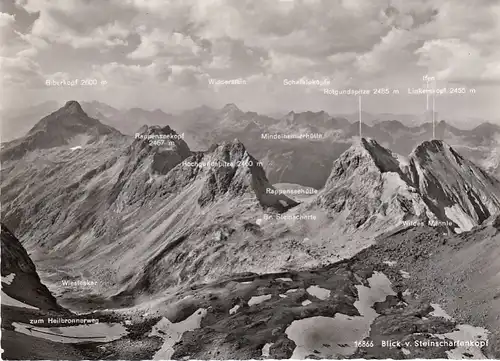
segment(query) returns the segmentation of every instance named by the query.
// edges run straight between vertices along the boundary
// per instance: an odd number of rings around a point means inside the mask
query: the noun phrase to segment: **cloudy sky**
[[[436,100],[437,111],[448,116],[471,116],[498,119],[500,115],[500,1],[495,0],[126,0],[3,0],[0,6],[1,64],[3,108],[22,106],[49,100],[98,100],[117,107],[160,108],[170,113],[204,104],[217,107],[232,102],[244,110],[263,112],[280,112],[292,110],[326,110],[333,113],[356,112],[357,97],[327,95],[321,86],[284,85],[283,80],[329,80],[331,89],[351,89],[397,88],[402,92],[397,96],[363,96],[363,107],[367,112],[422,113],[426,106],[425,96],[407,95],[407,87],[424,87],[422,77],[427,74],[436,78],[437,87],[467,87],[476,89],[476,94],[439,96]],[[46,80],[97,79],[97,85],[47,86]],[[208,83],[210,79],[241,79],[246,80],[246,85],[215,86]]]

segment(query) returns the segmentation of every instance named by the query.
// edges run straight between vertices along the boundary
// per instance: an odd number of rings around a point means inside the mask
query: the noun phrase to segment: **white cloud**
[[[500,74],[499,70],[500,58],[498,53],[488,57],[483,55],[481,50],[466,42],[456,38],[451,39],[428,41],[419,49],[415,52],[419,55],[419,64],[423,65],[429,68],[431,74],[435,74],[437,79],[455,82],[487,83],[500,82]]]
[[[396,28],[392,28],[387,35],[381,38],[380,42],[374,45],[374,47],[369,51],[357,57],[356,64],[360,71],[370,74],[381,74],[387,72],[388,68],[394,71],[395,67],[401,67],[402,62],[407,62],[412,59],[405,59],[405,52],[410,45],[414,44],[418,40],[411,31]]]
[[[330,98],[313,95],[304,98],[303,88],[283,87],[282,79],[317,78],[331,78],[332,87],[395,85],[402,88],[419,80],[422,74],[433,73],[449,81],[465,80],[479,84],[494,84],[498,78],[500,40],[500,3],[490,0],[393,0],[376,1],[354,0],[299,0],[289,1],[267,0],[115,0],[101,1],[79,0],[16,0],[36,21],[23,27],[14,26],[21,20],[9,14],[0,14],[0,25],[9,29],[9,41],[1,51],[7,58],[31,59],[42,68],[31,65],[32,75],[59,71],[71,74],[91,70],[95,76],[119,88],[121,92],[130,87],[129,99],[135,100],[131,94],[139,88],[146,93],[136,100],[149,103],[158,97],[158,89],[168,90],[173,105],[188,104],[196,107],[196,101],[215,101],[223,97],[255,107],[278,104],[284,108],[301,101],[311,105],[330,104]],[[208,78],[234,79],[245,78],[249,85],[222,89],[214,96],[206,83]],[[70,60],[67,46],[77,49],[77,56]],[[261,93],[270,96],[265,102],[260,99]],[[20,70],[12,77],[19,80]],[[118,92],[108,95],[119,97]]]
[[[45,78],[42,73],[42,71],[38,63],[31,59],[26,57],[19,56],[17,57],[0,57],[0,66],[2,78],[2,85],[6,87],[13,87],[43,88],[45,83]]]
[[[1,12],[0,13],[0,29],[10,26],[15,22],[15,18],[13,15]]]
[[[266,70],[274,74],[287,74],[304,73],[309,71],[316,63],[312,60],[308,58],[295,56],[289,54],[281,53],[274,51],[269,51],[269,59],[264,61],[263,64]]]
[[[126,39],[130,32],[117,22],[98,27],[91,30],[85,34],[81,34],[70,28],[58,22],[49,15],[41,15],[35,22],[32,29],[31,36],[39,39],[36,41],[44,41],[52,43],[56,43],[69,45],[76,49],[83,48],[88,48],[111,47],[122,45],[127,45]]]
[[[174,84],[183,87],[192,87],[199,84],[201,82],[202,78],[206,78],[199,68],[192,66],[172,66],[172,75],[171,79]]]
[[[74,48],[111,47],[127,44],[126,39],[130,33],[125,24],[115,20],[109,21],[117,17],[110,17],[115,10],[118,14],[119,9],[110,7],[110,3],[104,2],[93,2],[78,0],[17,0],[18,5],[28,12],[33,13],[39,12],[39,16],[33,23],[30,35],[33,39],[38,37],[38,41],[46,41],[50,43],[70,45]]]
[[[155,66],[152,64],[146,66],[136,65],[128,65],[116,62],[113,62],[102,65],[93,65],[93,76],[107,81],[112,86],[122,86],[129,87],[144,82],[150,82],[155,73]]]
[[[191,37],[177,32],[166,32],[161,29],[155,28],[148,32],[143,28],[138,28],[138,33],[140,34],[141,42],[137,49],[136,49],[127,56],[131,59],[149,59],[160,55],[165,56],[198,56],[202,50],[199,45],[195,43]]]

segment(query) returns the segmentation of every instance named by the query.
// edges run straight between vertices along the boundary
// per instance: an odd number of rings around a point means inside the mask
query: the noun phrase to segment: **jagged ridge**
[[[362,139],[360,143],[350,148],[333,165],[332,172],[318,200],[320,205],[335,212],[341,212],[347,209],[354,215],[358,227],[376,214],[387,215],[387,209],[396,206],[397,212],[392,215],[402,220],[417,217],[424,221],[433,219],[454,224],[453,229],[459,231],[468,230],[482,222],[492,215],[500,211],[500,182],[472,163],[464,158],[450,146],[441,141],[436,140],[423,143],[417,147],[407,160],[400,156],[394,154],[371,139]]]
[[[5,148],[1,151],[1,158],[3,162],[18,159],[22,157],[27,153],[39,149],[47,149],[61,146],[69,144],[72,139],[78,136],[84,136],[86,143],[94,142],[101,137],[106,136],[121,136],[122,134],[114,128],[103,124],[96,119],[89,117],[83,110],[77,101],[68,101],[63,107],[43,118],[23,137],[5,144]]]
[[[450,220],[463,230],[468,230],[500,211],[500,182],[480,168],[466,159],[450,146],[439,140],[425,141],[416,148],[409,157],[410,163],[406,170],[413,186],[418,189],[421,194],[425,196],[428,205],[439,218],[446,218]]]

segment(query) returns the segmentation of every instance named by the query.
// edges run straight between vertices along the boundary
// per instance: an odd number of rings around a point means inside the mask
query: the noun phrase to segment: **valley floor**
[[[376,244],[362,251],[354,257],[325,267],[306,271],[259,275],[248,274],[223,277],[219,282],[194,286],[178,291],[167,298],[125,309],[103,310],[75,316],[81,318],[97,318],[101,324],[120,329],[115,340],[75,342],[76,337],[96,337],[96,333],[89,335],[90,326],[78,326],[81,330],[68,336],[68,325],[31,324],[29,320],[60,316],[30,309],[2,305],[2,346],[5,350],[4,359],[172,359],[353,358],[388,358],[401,359],[424,358],[456,358],[475,359],[500,357],[498,286],[498,253],[500,238],[499,231],[489,227],[477,232],[445,236],[434,229],[410,228],[379,238]],[[33,336],[19,332],[22,326],[30,332]],[[452,342],[461,342],[460,347],[453,347]],[[58,342],[54,342],[54,334],[59,335]]]

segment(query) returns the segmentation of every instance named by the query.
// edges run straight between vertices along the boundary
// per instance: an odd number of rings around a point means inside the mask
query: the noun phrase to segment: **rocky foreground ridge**
[[[23,307],[2,307],[3,348],[7,359],[138,359],[274,359],[307,358],[313,359],[372,358],[414,359],[419,358],[497,358],[500,354],[500,339],[494,290],[500,286],[493,274],[498,267],[498,244],[500,233],[500,217],[491,217],[485,225],[459,235],[442,235],[434,229],[409,227],[380,237],[377,242],[354,257],[325,267],[269,274],[244,274],[223,276],[216,282],[184,287],[153,302],[145,302],[130,308],[100,310],[78,317],[95,318],[108,325],[122,323],[126,332],[118,339],[107,342],[94,341],[71,344],[46,339],[55,326],[44,324],[32,326],[33,336],[15,332],[10,322],[28,323],[29,318],[45,316]],[[32,347],[12,347],[20,339]],[[63,341],[67,326],[57,325]],[[69,317],[65,313],[52,314],[52,318]],[[86,332],[79,337],[91,337],[92,333]]]

